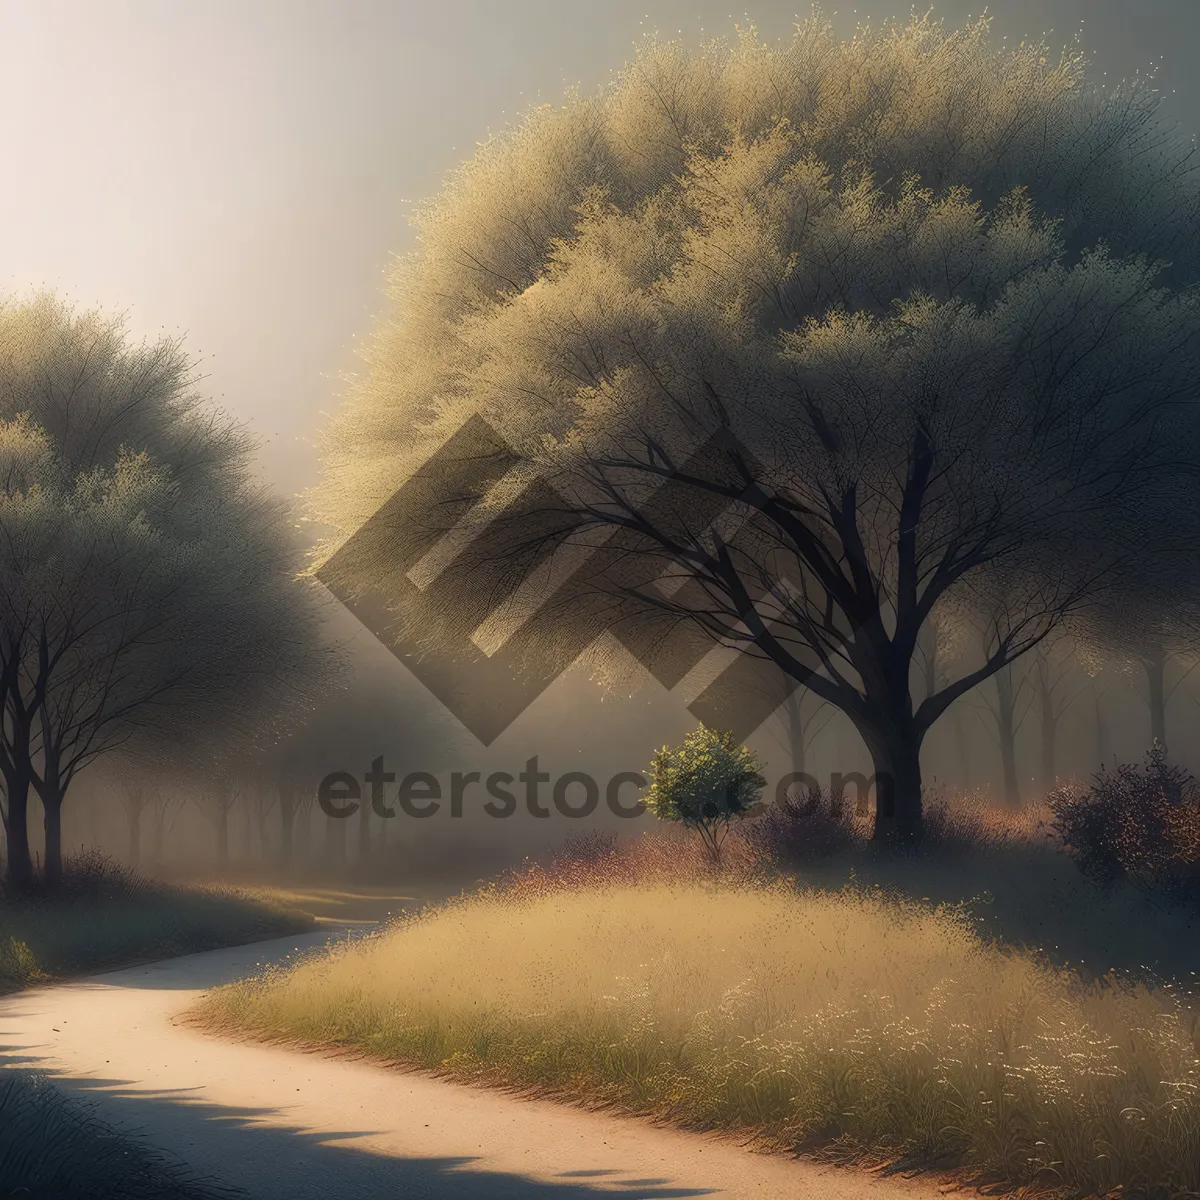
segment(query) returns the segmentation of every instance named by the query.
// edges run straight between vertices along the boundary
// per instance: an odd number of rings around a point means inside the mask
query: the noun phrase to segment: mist
[[[263,476],[288,493],[299,492],[317,479],[315,437],[342,390],[341,375],[356,370],[355,342],[383,306],[384,269],[413,246],[409,216],[482,141],[538,102],[557,102],[568,87],[595,88],[627,61],[644,35],[679,36],[691,45],[753,22],[768,39],[787,34],[802,7],[766,1],[744,12],[710,0],[614,0],[601,6],[533,0],[425,5],[354,0],[345,4],[254,0],[189,6],[120,0],[102,7],[57,0],[36,4],[0,3],[0,105],[10,176],[24,181],[0,198],[0,286],[10,296],[50,287],[86,306],[127,312],[135,334],[181,333],[204,366],[207,390],[258,433]],[[1148,0],[1135,6],[1116,0],[1009,0],[993,12],[996,33],[1011,40],[1044,37],[1055,50],[1080,36],[1096,70],[1117,78],[1154,69],[1174,115],[1190,129],[1200,126],[1200,90],[1189,56],[1200,35],[1200,13],[1185,0]],[[835,26],[848,35],[857,21],[896,16],[886,4],[835,10]],[[932,12],[953,27],[979,9],[964,1],[936,6]]]

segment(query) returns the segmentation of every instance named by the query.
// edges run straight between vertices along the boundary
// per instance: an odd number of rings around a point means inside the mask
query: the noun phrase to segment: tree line
[[[76,779],[91,765],[119,753],[143,761],[168,760],[202,773],[233,745],[243,752],[272,740],[310,707],[333,668],[316,593],[296,576],[303,565],[288,505],[253,477],[254,440],[242,426],[202,397],[196,367],[173,338],[134,345],[117,318],[76,312],[50,295],[0,307],[0,759],[8,882],[18,892],[33,883],[28,821],[30,795],[36,794],[44,814],[45,877],[52,886],[63,870],[62,813]]]

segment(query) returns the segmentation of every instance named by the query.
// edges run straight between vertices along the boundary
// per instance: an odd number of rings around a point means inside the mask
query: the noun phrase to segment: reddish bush
[[[994,805],[983,790],[950,791],[935,782],[926,789],[924,799],[924,835],[926,848],[954,851],[983,851],[1017,843],[1037,843],[1046,841],[1049,814],[1043,804],[1031,804],[1015,809]]]
[[[1142,764],[1123,764],[1111,772],[1101,770],[1086,790],[1060,789],[1050,795],[1054,836],[1088,876],[1108,887],[1125,880],[1155,898],[1170,903],[1200,906],[1200,784],[1183,768],[1169,764],[1164,750],[1156,744]]]
[[[798,794],[791,792],[772,804],[745,829],[744,836],[750,847],[764,860],[786,868],[832,856],[860,843],[869,830],[867,819],[857,817],[845,796],[817,786]]]
[[[682,829],[668,828],[622,840],[614,834],[600,831],[570,836],[546,862],[527,860],[523,865],[506,872],[485,890],[503,891],[509,897],[527,897],[597,888],[636,886],[641,883],[687,883],[718,878],[725,882],[745,882],[763,874],[760,853],[745,834],[749,821],[730,833],[719,862],[715,862],[702,843]]]

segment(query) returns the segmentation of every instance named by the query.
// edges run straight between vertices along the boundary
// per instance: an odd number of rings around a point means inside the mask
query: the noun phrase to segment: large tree
[[[1200,386],[1200,211],[1195,144],[1159,121],[1157,95],[1145,80],[1106,90],[1087,84],[1081,58],[1026,44],[1013,51],[990,47],[986,20],[954,33],[924,19],[839,40],[816,18],[778,45],[747,37],[691,54],[677,44],[650,44],[607,89],[535,111],[510,133],[487,142],[419,218],[420,249],[395,274],[394,307],[365,350],[367,365],[329,431],[317,513],[349,535],[472,414],[479,414],[515,452],[514,479],[488,496],[516,519],[495,521],[438,603],[414,606],[408,624],[477,623],[501,588],[497,562],[539,561],[551,547],[604,544],[563,614],[607,588],[616,624],[678,619],[744,651],[729,680],[763,659],[852,719],[876,765],[878,838],[908,840],[921,834],[921,741],[952,701],[998,673],[1139,563],[1170,548],[1169,507],[1197,503],[1197,393]],[[979,620],[1002,594],[1007,618],[985,656],[914,690],[914,655],[927,622]],[[346,576],[388,577],[379,537],[335,565]],[[396,565],[407,568],[406,529],[392,529]],[[526,621],[552,638],[558,625]]]
[[[119,748],[152,754],[155,743],[177,754],[220,738],[244,740],[322,670],[318,614],[312,589],[298,581],[287,507],[253,478],[253,439],[198,394],[192,365],[176,341],[129,344],[120,322],[97,314],[75,314],[49,296],[0,309],[0,687],[3,693],[0,765],[4,780],[9,873],[15,886],[28,885],[31,871],[27,824],[30,788],[36,789],[45,811],[46,874],[52,882],[61,870],[61,809],[72,781],[90,762]]]

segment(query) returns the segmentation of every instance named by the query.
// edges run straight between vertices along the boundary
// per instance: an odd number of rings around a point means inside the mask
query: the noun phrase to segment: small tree
[[[747,815],[756,805],[766,784],[757,756],[745,746],[738,743],[731,732],[714,730],[701,726],[674,749],[664,746],[654,754],[650,769],[650,784],[645,800],[647,807],[661,820],[674,821],[698,832],[713,861],[719,861],[721,847],[731,822]]]

